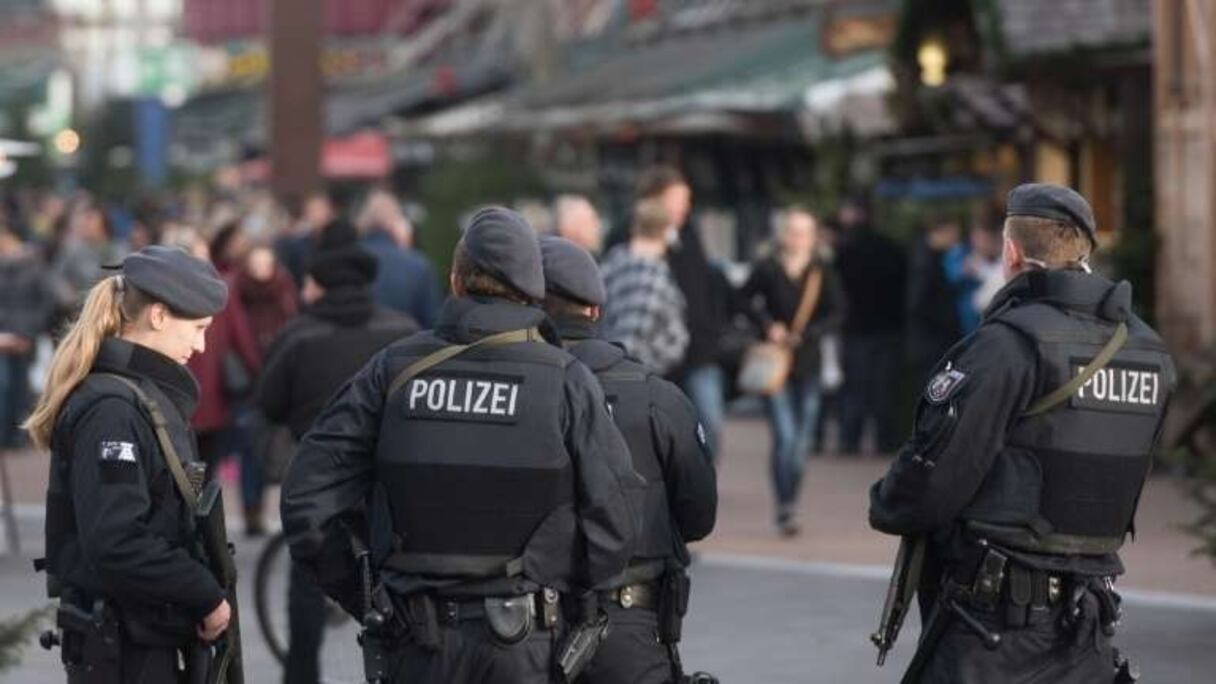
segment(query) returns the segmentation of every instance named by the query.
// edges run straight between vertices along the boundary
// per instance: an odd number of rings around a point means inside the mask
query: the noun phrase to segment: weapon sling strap
[[[1023,418],[1036,416],[1046,412],[1066,401],[1098,372],[1109,363],[1126,342],[1128,335],[1128,330],[1125,323],[1120,323],[1116,329],[1113,335],[1096,357],[1082,369],[1080,373],[1065,384],[1041,398],[1033,404],[1022,414]]]
[[[131,389],[152,419],[154,430],[165,462],[172,474],[178,489],[191,510],[195,510],[197,506],[197,494],[187,478],[182,464],[168,433],[167,422],[158,405],[133,381],[117,374],[106,373],[102,375],[119,381]]]
[[[447,346],[409,365],[396,376],[387,390],[386,399],[415,377],[436,366],[467,351],[485,347],[498,346],[515,343],[544,340],[537,328],[531,328],[511,330],[483,337],[469,344]]]

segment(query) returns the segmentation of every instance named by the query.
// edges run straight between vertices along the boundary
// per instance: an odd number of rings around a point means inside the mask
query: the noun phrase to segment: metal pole
[[[272,188],[279,197],[299,199],[321,187],[320,164],[322,137],[322,82],[320,70],[321,46],[323,35],[323,6],[321,0],[272,0],[269,21],[270,68],[268,98],[268,116]]]
[[[17,523],[11,485],[7,465],[9,456],[11,452],[7,450],[0,450],[0,494],[3,498],[3,511],[6,541],[5,555],[14,556],[20,555],[20,538]]]

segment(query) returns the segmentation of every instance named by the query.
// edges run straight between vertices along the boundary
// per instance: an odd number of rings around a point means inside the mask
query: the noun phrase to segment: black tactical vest
[[[395,547],[384,565],[406,575],[441,581],[489,580],[520,576],[547,586],[563,587],[572,572],[576,527],[572,462],[564,442],[564,370],[575,359],[560,349],[541,342],[525,342],[473,350],[442,363],[409,380],[386,400],[376,447],[377,481],[384,487]],[[428,331],[402,342],[401,369],[451,343]]]
[[[677,549],[663,472],[656,442],[656,408],[651,399],[649,383],[650,373],[642,364],[626,357],[623,348],[603,340],[587,339],[573,344],[567,348],[594,373],[601,383],[615,423],[628,445],[634,469],[647,481],[642,493],[640,512],[642,517],[637,549],[627,572],[627,583],[657,578],[662,572],[662,561],[676,555]]]
[[[1039,394],[1044,396],[1080,374],[1111,339],[1120,321],[1126,324],[1129,337],[1110,362],[1070,397],[1043,413],[1016,420],[979,494],[963,515],[975,532],[1015,550],[1052,555],[1099,555],[1115,553],[1131,528],[1141,488],[1150,469],[1152,454],[1174,382],[1173,364],[1159,336],[1130,312],[1130,286],[1113,284],[1096,276],[1070,271],[1031,273],[985,321],[984,325],[1005,325],[1025,336],[1037,353]]]

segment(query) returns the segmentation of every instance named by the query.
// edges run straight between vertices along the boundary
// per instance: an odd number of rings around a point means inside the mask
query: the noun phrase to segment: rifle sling
[[[513,343],[535,341],[539,341],[543,339],[538,329],[533,327],[522,329],[510,330],[486,336],[468,344],[447,346],[409,365],[394,378],[386,393],[386,400],[412,379],[439,364],[467,351],[481,347],[500,346]]]
[[[1126,342],[1128,335],[1128,330],[1125,323],[1120,323],[1116,329],[1113,335],[1096,357],[1068,382],[1041,398],[1029,407],[1020,417],[1026,418],[1039,415],[1065,402],[1098,372],[1107,365]]]
[[[178,489],[191,511],[197,510],[198,496],[184,472],[184,468],[168,433],[167,422],[158,405],[133,381],[117,374],[106,373],[102,375],[118,380],[132,390],[145,410],[150,415],[163,458],[171,473]]]

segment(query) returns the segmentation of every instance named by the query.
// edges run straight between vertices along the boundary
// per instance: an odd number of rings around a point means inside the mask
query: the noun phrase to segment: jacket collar
[[[510,330],[536,327],[550,344],[559,345],[561,340],[554,326],[541,309],[496,298],[476,296],[454,297],[447,299],[439,314],[435,332],[440,337],[459,344],[467,344],[486,336]]]
[[[594,372],[599,372],[614,366],[627,357],[624,346],[600,338],[598,323],[581,316],[562,315],[554,318],[555,325],[567,349]]]
[[[992,317],[1005,308],[1027,302],[1039,302],[1116,322],[1126,321],[1131,312],[1131,285],[1126,281],[1115,283],[1101,276],[1077,270],[1050,270],[1034,269],[1020,274],[1008,283],[997,293],[985,314],[985,318]]]
[[[147,347],[115,337],[108,337],[103,340],[92,368],[94,372],[112,373],[138,380],[151,382],[173,403],[184,418],[192,415],[199,401],[199,387],[194,377],[186,367]]]

